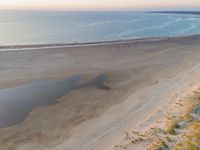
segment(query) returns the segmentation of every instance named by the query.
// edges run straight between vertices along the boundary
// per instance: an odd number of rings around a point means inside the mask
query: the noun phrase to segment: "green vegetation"
[[[189,122],[193,120],[192,116],[188,113],[184,114],[184,115],[179,118],[184,121]]]
[[[165,138],[167,142],[171,142],[171,140],[167,135]]]
[[[181,127],[178,125],[178,120],[172,120],[174,121],[170,121],[172,122],[168,125],[167,132],[171,134],[175,135],[176,133],[174,129],[179,128]]]
[[[186,129],[187,131],[182,137],[180,141],[178,141],[174,147],[174,149],[172,150],[200,150],[200,120],[195,120],[191,122]]]
[[[159,142],[155,144],[153,148],[151,149],[156,150],[164,150],[162,149],[169,147],[165,144],[166,143],[161,140],[159,140]]]
[[[176,144],[169,148],[175,150],[200,150],[200,116],[199,112],[200,106],[200,92],[194,92],[194,95],[193,95],[186,100],[188,100],[185,104],[181,104],[177,103],[177,105],[182,106],[186,106],[183,110],[184,113],[180,115],[176,116],[168,116],[165,130],[157,129],[152,129],[156,135],[163,134],[161,135],[164,136],[163,142],[161,139],[157,139],[151,144],[150,149],[151,150],[161,150],[166,149],[169,147],[165,144],[167,143],[168,145],[171,141],[173,144],[173,140],[175,140]],[[182,128],[185,132],[181,132]],[[177,131],[179,130],[180,132],[176,133],[176,129]]]

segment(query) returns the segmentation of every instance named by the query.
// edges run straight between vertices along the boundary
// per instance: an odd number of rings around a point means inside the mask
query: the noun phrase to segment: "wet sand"
[[[182,90],[187,89],[191,83],[197,82],[200,75],[199,61],[200,61],[200,36],[189,36],[187,37],[163,38],[158,38],[118,42],[105,43],[62,47],[57,48],[53,47],[37,49],[5,51],[0,52],[0,94],[2,97],[0,103],[5,105],[4,109],[1,104],[0,110],[1,113],[0,118],[4,118],[4,121],[0,122],[0,145],[3,150],[24,150],[28,149],[32,150],[49,149],[61,150],[67,149],[71,150],[108,149],[120,149],[115,145],[120,145],[127,133],[135,131],[142,132],[148,127],[156,123],[156,121],[164,116],[164,112],[157,114],[156,112],[162,109],[166,108],[165,112],[174,110],[171,107],[170,99]],[[75,82],[67,84],[70,78],[70,77],[79,77]],[[145,147],[142,143],[138,145],[134,145],[134,149],[140,149]]]

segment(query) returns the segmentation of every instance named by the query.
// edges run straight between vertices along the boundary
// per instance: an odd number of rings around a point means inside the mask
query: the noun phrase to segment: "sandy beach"
[[[194,106],[186,105],[192,101],[187,95],[193,95],[194,91],[199,92],[200,82],[200,36],[194,35],[195,36],[152,38],[101,43],[70,45],[16,46],[0,47],[0,97],[2,97],[0,104],[0,150],[98,150],[118,150],[129,149],[140,150],[155,149],[150,146],[158,146],[159,140],[162,139],[162,146],[166,146],[172,149],[180,139],[172,137],[166,133],[168,138],[172,138],[174,142],[165,142],[164,134],[152,132],[152,129],[166,129],[167,118],[172,118],[191,110]],[[198,103],[194,100],[194,104]]]

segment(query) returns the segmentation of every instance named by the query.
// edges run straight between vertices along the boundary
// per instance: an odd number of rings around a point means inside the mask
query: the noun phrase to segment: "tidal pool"
[[[0,128],[6,127],[10,126],[15,125],[23,121],[34,108],[48,105],[52,105],[55,104],[57,99],[63,96],[70,91],[76,87],[81,78],[81,76],[74,76],[61,80],[49,80],[41,81],[21,86],[5,89],[1,89],[0,92]]]

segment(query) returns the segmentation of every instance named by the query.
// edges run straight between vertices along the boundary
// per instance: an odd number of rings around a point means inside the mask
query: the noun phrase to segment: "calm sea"
[[[85,42],[102,41],[139,38],[145,37],[164,36],[185,35],[189,34],[200,33],[200,16],[196,15],[170,14],[137,13],[131,12],[75,12],[31,11],[6,11],[0,10],[0,45],[8,45],[35,44],[64,43]]]

